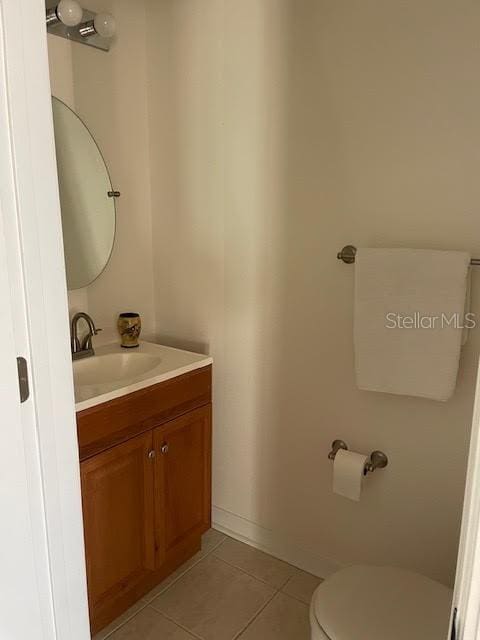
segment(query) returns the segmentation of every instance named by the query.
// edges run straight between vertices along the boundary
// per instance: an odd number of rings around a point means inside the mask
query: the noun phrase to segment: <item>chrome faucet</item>
[[[86,312],[79,312],[74,315],[71,321],[71,345],[72,359],[75,360],[94,355],[94,351],[92,341],[93,336],[98,334],[101,329],[97,329],[91,317]],[[81,342],[78,336],[78,321],[82,319],[85,320],[88,326],[89,331]]]

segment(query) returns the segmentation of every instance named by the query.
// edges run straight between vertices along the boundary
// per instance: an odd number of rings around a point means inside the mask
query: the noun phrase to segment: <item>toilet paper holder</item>
[[[388,464],[388,458],[384,452],[376,450],[371,453],[370,458],[365,464],[364,475],[367,475],[368,472],[373,472],[377,469],[385,468]],[[332,449],[328,455],[329,460],[334,460],[337,453],[340,449],[348,450],[348,445],[342,440],[338,439],[333,441],[332,445]]]

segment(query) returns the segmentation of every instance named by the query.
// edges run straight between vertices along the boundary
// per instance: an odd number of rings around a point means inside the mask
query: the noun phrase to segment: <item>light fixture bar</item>
[[[81,36],[85,38],[96,34],[97,33],[94,26],[94,21],[92,20],[87,21],[89,22],[85,22],[79,26],[78,30]]]
[[[83,9],[83,17],[80,24],[73,26],[69,26],[63,23],[60,18],[57,6],[60,4],[54,0],[47,0],[46,17],[47,31],[51,34],[67,39],[71,41],[81,43],[105,51],[109,51],[115,31],[115,18],[109,14],[103,13],[98,14],[89,10]]]

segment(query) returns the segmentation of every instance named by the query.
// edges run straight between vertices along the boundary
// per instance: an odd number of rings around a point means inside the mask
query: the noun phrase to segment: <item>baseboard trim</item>
[[[287,562],[318,577],[325,578],[342,568],[341,564],[334,560],[320,556],[313,551],[302,547],[291,540],[287,540],[273,532],[249,520],[218,507],[214,506],[212,512],[213,527],[219,531],[229,536]]]

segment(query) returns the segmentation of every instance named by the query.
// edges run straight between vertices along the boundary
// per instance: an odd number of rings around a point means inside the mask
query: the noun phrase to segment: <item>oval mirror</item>
[[[104,269],[110,257],[113,247],[115,232],[115,200],[111,183],[107,168],[99,148],[90,132],[77,114],[59,99],[52,97],[54,128],[65,257],[68,289],[77,289],[86,286],[95,280]]]

